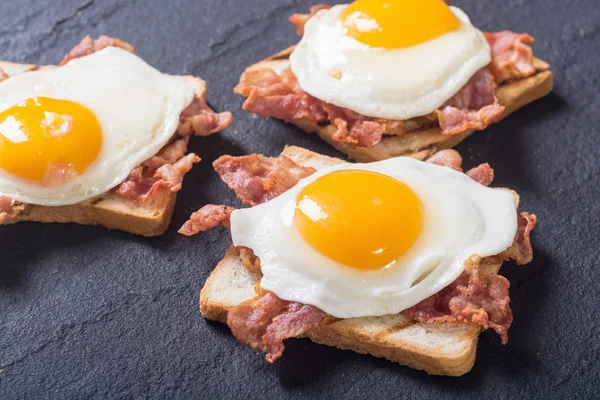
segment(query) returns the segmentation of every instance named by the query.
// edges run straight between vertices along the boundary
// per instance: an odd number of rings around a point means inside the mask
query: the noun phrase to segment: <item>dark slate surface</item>
[[[286,19],[294,11],[306,11],[310,0],[207,0],[130,0],[2,0],[0,6],[0,59],[32,63],[56,63],[85,33],[114,35],[135,44],[141,56],[164,72],[197,74],[209,82],[210,103],[218,110],[234,110],[236,122],[220,136],[194,140],[192,147],[204,159],[186,179],[169,233],[153,240],[93,227],[27,224],[0,228],[0,398],[191,398],[368,397],[536,398],[599,397],[600,327],[598,316],[600,270],[597,265],[599,232],[598,140],[599,112],[600,11],[597,0],[456,0],[482,30],[524,30],[538,38],[535,53],[552,64],[557,77],[555,93],[458,146],[469,166],[489,161],[497,170],[497,185],[514,187],[521,194],[523,209],[537,213],[540,223],[533,239],[537,257],[528,267],[505,266],[504,273],[512,282],[511,295],[515,318],[508,346],[502,346],[494,332],[482,334],[474,371],[461,379],[433,377],[375,358],[315,345],[306,340],[289,341],[284,359],[271,367],[261,355],[236,342],[225,327],[202,319],[197,306],[199,289],[230,243],[227,231],[220,229],[188,240],[175,232],[190,213],[208,202],[238,204],[210,167],[212,161],[221,154],[278,153],[285,144],[297,144],[329,155],[340,155],[318,140],[278,121],[254,118],[240,110],[241,100],[231,91],[244,67],[297,41]]]

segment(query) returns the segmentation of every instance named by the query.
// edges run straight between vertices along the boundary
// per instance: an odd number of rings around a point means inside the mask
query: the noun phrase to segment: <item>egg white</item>
[[[396,314],[416,304],[439,291],[454,281],[464,271],[464,263],[472,254],[484,257],[499,254],[511,245],[517,232],[516,196],[509,190],[487,188],[477,183],[464,174],[453,170],[408,158],[401,157],[371,164],[344,164],[333,167],[324,167],[272,201],[247,209],[236,210],[231,217],[231,232],[234,245],[251,248],[260,259],[263,276],[260,287],[274,293],[282,299],[316,306],[334,317],[343,318]],[[418,196],[424,208],[424,222],[422,232],[412,248],[390,268],[376,271],[358,270],[341,264],[323,255],[304,240],[294,223],[293,219],[297,197],[304,187],[325,174],[340,170],[365,170],[384,174],[407,184]]]
[[[54,188],[42,187],[33,182],[15,176],[0,169],[0,194],[25,203],[46,206],[55,206],[75,204],[107,192],[122,182],[136,166],[158,153],[163,146],[168,143],[178,126],[180,114],[193,101],[194,89],[179,78],[164,75],[133,54],[116,47],[109,47],[94,54],[71,61],[64,67],[20,74],[0,83],[0,111],[6,110],[28,98],[41,96],[72,101],[87,107],[95,114],[101,125],[103,139],[100,154],[91,166],[82,174],[64,186]]]
[[[439,108],[459,91],[476,72],[491,62],[490,46],[481,32],[473,27],[467,15],[457,7],[449,7],[462,23],[459,29],[418,45],[403,49],[393,49],[373,48],[346,35],[347,31],[339,18],[348,5],[339,5],[327,10],[321,10],[307,22],[303,38],[290,57],[291,68],[298,80],[299,86],[306,92],[323,101],[352,110],[360,114],[371,117],[396,120],[404,120],[429,114]]]

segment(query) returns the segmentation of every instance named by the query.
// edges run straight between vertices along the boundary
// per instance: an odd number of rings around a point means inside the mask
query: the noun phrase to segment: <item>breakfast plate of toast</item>
[[[359,0],[343,2],[191,2],[66,2],[59,7],[44,0],[32,0],[28,6],[1,5],[3,54],[0,58],[0,317],[0,398],[457,398],[594,398],[599,396],[600,326],[593,312],[598,296],[594,251],[598,237],[597,111],[598,15],[592,3],[490,2],[434,0]]]

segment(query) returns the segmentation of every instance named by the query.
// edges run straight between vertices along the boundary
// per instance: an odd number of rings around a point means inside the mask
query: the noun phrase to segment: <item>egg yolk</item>
[[[319,178],[306,186],[298,196],[294,218],[296,226],[304,239],[314,248],[327,257],[352,268],[364,270],[382,269],[390,266],[412,246],[419,236],[423,222],[423,210],[419,199],[407,185],[388,176],[367,171],[348,170],[330,173]]]
[[[343,25],[348,29],[348,35],[369,46],[390,49],[404,48],[420,44],[458,29],[461,23],[444,1],[440,0],[357,0],[348,7],[341,16]]]
[[[94,113],[87,108],[71,101],[40,97],[28,99],[0,113],[0,168],[16,176],[34,181],[41,185],[54,186],[63,184],[86,171],[98,156],[102,145],[102,132],[100,124]]]

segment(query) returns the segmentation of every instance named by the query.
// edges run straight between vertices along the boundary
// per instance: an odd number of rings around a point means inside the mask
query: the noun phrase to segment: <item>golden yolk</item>
[[[348,30],[348,35],[369,46],[390,49],[404,48],[417,45],[458,29],[461,23],[444,1],[440,0],[357,0],[350,5],[341,16],[343,24]]]
[[[0,113],[0,168],[14,175],[35,181],[42,185],[55,186],[62,184],[77,175],[84,173],[97,157],[102,145],[102,131],[98,118],[87,108],[74,102],[43,97],[37,97],[28,99]]]
[[[359,269],[379,269],[387,267],[405,253],[414,244],[420,233],[423,221],[423,213],[421,204],[417,196],[408,186],[397,180],[381,174],[367,171],[350,170],[334,172],[323,176],[306,186],[298,196],[295,214],[295,223],[304,239],[313,247],[324,255],[347,266]]]

